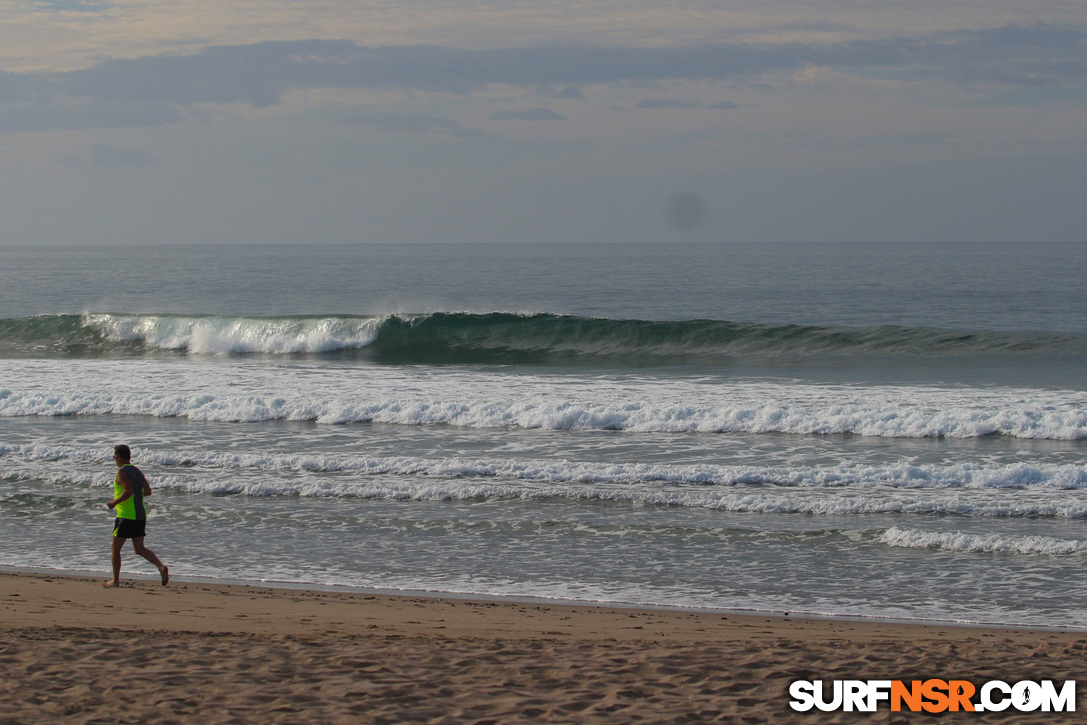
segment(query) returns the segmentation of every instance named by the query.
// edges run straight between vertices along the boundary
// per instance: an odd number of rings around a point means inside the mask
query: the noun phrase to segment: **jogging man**
[[[114,450],[114,460],[118,468],[114,484],[114,499],[107,504],[110,510],[115,510],[116,518],[113,533],[111,562],[114,579],[105,583],[106,587],[120,587],[121,551],[127,539],[132,539],[133,548],[136,553],[149,561],[159,570],[163,587],[169,582],[169,570],[153,552],[144,546],[146,523],[146,514],[143,497],[151,495],[152,491],[143,473],[130,463],[131,451],[127,445],[117,445]]]

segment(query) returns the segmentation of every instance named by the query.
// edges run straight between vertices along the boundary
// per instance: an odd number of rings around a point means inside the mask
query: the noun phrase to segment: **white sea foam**
[[[364,389],[345,398],[322,397],[322,392],[240,393],[223,390],[185,394],[166,389],[146,393],[99,390],[51,390],[47,392],[23,392],[0,388],[0,416],[142,415],[222,422],[313,421],[323,424],[377,423],[407,425],[448,425],[472,428],[511,428],[565,430],[624,430],[636,432],[717,433],[737,432],[818,435],[850,434],[899,438],[968,438],[1001,435],[1030,439],[1076,440],[1087,438],[1087,412],[1081,409],[1051,410],[1043,406],[1017,405],[1002,409],[979,410],[969,408],[923,409],[899,400],[856,402],[814,407],[799,401],[793,403],[721,401],[717,405],[596,400],[564,400],[528,392],[516,398],[493,394],[483,398],[461,394],[444,397]]]
[[[891,527],[878,538],[880,542],[892,547],[935,549],[960,552],[1026,554],[1031,555],[1063,555],[1087,553],[1087,541],[1076,539],[1068,540],[1042,536],[1011,536],[996,534],[972,534],[959,531],[951,532],[935,532],[909,528]]]
[[[271,354],[312,353],[368,346],[376,337],[381,318],[326,317],[322,318],[265,318],[90,314],[84,317],[84,325],[98,331],[109,339],[121,341],[141,341],[158,348],[187,351],[198,354],[223,355],[241,353],[266,353]]]
[[[310,365],[248,362],[109,360],[75,361],[56,360],[0,361],[0,416],[139,415],[231,422],[282,420],[338,424],[369,422],[405,425],[446,425],[474,428],[613,430],[644,432],[847,434],[901,438],[1007,436],[1038,439],[1073,440],[1087,438],[1087,393],[1079,391],[923,386],[817,385],[794,381],[685,378],[679,376],[566,374],[561,377],[498,369]]]
[[[225,478],[219,475],[158,473],[155,487],[189,493],[271,496],[291,495],[312,498],[356,498],[395,501],[418,501],[515,500],[528,501],[561,500],[680,507],[744,513],[834,515],[923,514],[951,514],[974,517],[1043,517],[1081,519],[1087,517],[1087,503],[1078,500],[1014,498],[1010,500],[973,498],[932,493],[910,496],[874,495],[870,492],[845,494],[769,488],[758,490],[747,488],[702,491],[610,484],[572,486],[528,481],[491,482],[483,480],[374,478],[339,481],[294,478],[287,481],[273,477]],[[106,478],[71,473],[15,470],[0,465],[0,476],[11,481],[47,480],[57,484],[105,486]]]
[[[813,466],[773,467],[685,464],[608,463],[555,460],[474,459],[457,456],[430,458],[407,456],[371,457],[367,456],[257,453],[242,454],[204,452],[142,451],[143,460],[166,467],[189,466],[235,470],[357,473],[364,476],[389,475],[458,478],[492,478],[559,483],[652,483],[705,486],[744,484],[767,484],[786,487],[888,487],[908,489],[999,489],[1046,488],[1056,490],[1087,490],[1087,465],[1064,464],[985,466],[977,464],[954,464],[949,466],[898,464],[883,466]],[[74,449],[46,444],[0,445],[0,454],[35,460],[106,461],[100,449]]]
[[[522,460],[254,453],[249,454],[140,450],[139,461],[155,468],[157,485],[187,492],[260,496],[355,497],[397,500],[542,499],[602,500],[747,512],[827,514],[943,513],[973,516],[1045,516],[1079,518],[1087,516],[1087,499],[1077,493],[1087,487],[1087,467],[1071,465],[1012,466],[843,466],[782,468],[745,466],[665,464],[618,464],[556,460]],[[87,463],[107,463],[102,449],[82,449],[43,444],[0,445],[0,475],[10,480],[42,479],[79,485],[105,485],[107,474],[89,474],[80,467]],[[317,476],[313,473],[343,473],[347,476]]]

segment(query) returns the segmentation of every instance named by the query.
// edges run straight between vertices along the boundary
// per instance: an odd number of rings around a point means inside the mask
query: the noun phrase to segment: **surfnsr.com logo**
[[[807,712],[814,708],[826,712],[837,710],[865,712],[874,712],[885,702],[893,712],[903,711],[938,713],[946,711],[999,712],[1010,708],[1022,712],[1075,712],[1076,681],[1065,681],[1059,685],[1052,680],[1032,681],[1025,680],[1011,684],[998,680],[989,681],[978,687],[966,680],[929,679],[906,682],[899,680],[836,680],[825,683],[821,680],[798,680],[791,683],[789,693],[793,699],[788,703],[794,711]]]

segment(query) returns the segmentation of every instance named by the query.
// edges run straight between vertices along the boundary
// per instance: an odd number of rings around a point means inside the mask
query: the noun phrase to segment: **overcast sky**
[[[592,3],[538,0],[199,0],[0,0],[0,244],[478,242],[1084,241],[1087,235],[1087,4],[1084,0],[696,0],[596,0]]]

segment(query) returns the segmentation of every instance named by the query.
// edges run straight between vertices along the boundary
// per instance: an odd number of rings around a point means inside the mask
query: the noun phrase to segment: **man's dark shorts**
[[[116,518],[113,536],[119,538],[138,538],[145,537],[146,519],[134,520],[130,519]]]

